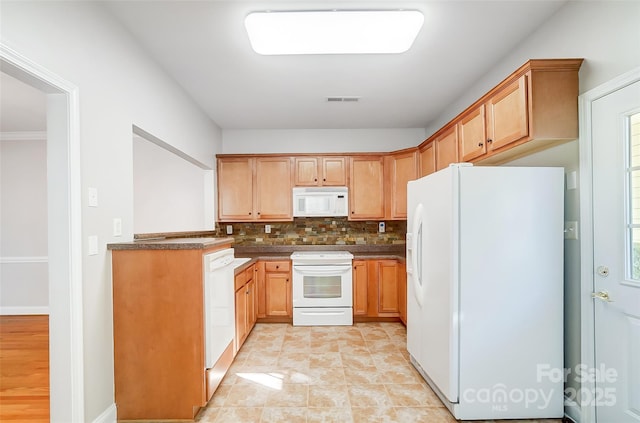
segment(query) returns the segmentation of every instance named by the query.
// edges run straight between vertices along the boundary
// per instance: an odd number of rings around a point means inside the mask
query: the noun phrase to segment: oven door
[[[334,265],[325,264],[321,265],[299,265],[293,264],[293,307],[352,307],[352,266],[348,264]]]

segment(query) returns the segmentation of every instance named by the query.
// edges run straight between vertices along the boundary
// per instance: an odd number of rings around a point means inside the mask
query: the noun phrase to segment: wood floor
[[[44,315],[32,316],[0,316],[0,422],[49,422],[49,341],[48,316]]]

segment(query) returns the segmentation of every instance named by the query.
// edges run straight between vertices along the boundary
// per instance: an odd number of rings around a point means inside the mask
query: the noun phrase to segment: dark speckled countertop
[[[380,244],[364,245],[358,244],[356,245],[238,245],[234,246],[235,254],[236,257],[245,257],[265,259],[288,259],[291,254],[295,251],[348,251],[352,253],[355,259],[393,258],[404,259],[405,255],[405,244]]]
[[[108,250],[174,250],[197,249],[206,249],[221,245],[233,243],[234,239],[230,237],[219,238],[205,237],[186,237],[184,238],[143,239],[131,242],[115,243],[107,244]]]

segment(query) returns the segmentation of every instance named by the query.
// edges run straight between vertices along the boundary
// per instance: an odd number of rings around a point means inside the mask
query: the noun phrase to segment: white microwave
[[[293,217],[335,217],[348,216],[348,187],[293,187]]]

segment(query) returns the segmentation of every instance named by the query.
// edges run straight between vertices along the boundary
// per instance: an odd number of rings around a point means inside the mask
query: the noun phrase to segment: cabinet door
[[[398,278],[397,271],[398,263],[394,260],[379,260],[377,265],[378,271],[378,314],[382,315],[390,313],[396,314],[399,313],[398,300]]]
[[[266,304],[266,315],[271,317],[282,316],[291,317],[291,285],[289,282],[290,278],[288,273],[270,272],[266,272],[265,276]]]
[[[246,306],[247,310],[247,327],[246,329],[247,335],[249,334],[256,322],[257,316],[257,299],[256,282],[253,278],[246,286],[247,296],[247,302]]]
[[[256,158],[256,208],[257,220],[277,221],[292,220],[292,190],[291,157]]]
[[[458,162],[458,144],[457,125],[455,125],[445,131],[435,140],[436,148],[436,170],[440,170],[447,167],[449,164]]]
[[[318,159],[315,157],[294,157],[294,184],[297,186],[314,186],[319,185],[318,174]]]
[[[487,146],[486,144],[485,113],[485,106],[482,105],[463,117],[458,124],[458,128],[460,140],[460,153],[462,161],[469,161],[486,153]]]
[[[346,157],[323,157],[321,160],[322,179],[321,184],[325,186],[347,186],[346,167]]]
[[[388,217],[391,219],[407,219],[407,185],[408,181],[416,179],[416,151],[411,152],[393,155],[388,157],[387,163],[388,165],[389,185],[389,189],[385,196],[386,201],[388,202],[389,210]]]
[[[220,221],[245,221],[253,219],[253,175],[254,159],[250,158],[224,158],[218,160],[218,215]]]
[[[236,326],[235,349],[236,353],[240,349],[247,335],[247,304],[246,285],[243,286],[235,292],[235,308]]]
[[[431,142],[421,149],[419,155],[419,165],[420,169],[419,176],[422,177],[430,174],[435,172],[436,170],[435,142]]]
[[[378,156],[372,157],[352,157],[350,165],[350,188],[349,192],[350,210],[349,220],[384,219],[384,185],[383,158]]]
[[[368,292],[367,288],[368,282],[367,261],[363,260],[353,260],[353,314],[357,316],[365,315],[366,316],[368,312]]]
[[[400,318],[402,322],[406,325],[407,310],[407,282],[406,265],[403,263],[398,263],[398,305]]]
[[[492,151],[528,136],[529,135],[527,81],[528,75],[526,74],[507,86],[491,98],[488,102],[489,140],[489,150]]]

